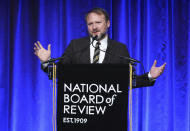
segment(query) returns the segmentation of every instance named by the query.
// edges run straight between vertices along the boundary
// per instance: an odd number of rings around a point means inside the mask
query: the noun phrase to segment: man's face
[[[94,37],[97,35],[98,37],[98,39],[102,39],[102,37],[104,37],[106,33],[108,28],[109,28],[110,24],[110,23],[109,19],[106,23],[105,16],[102,14],[101,14],[92,13],[88,14],[86,21],[87,21],[87,25],[89,34]]]

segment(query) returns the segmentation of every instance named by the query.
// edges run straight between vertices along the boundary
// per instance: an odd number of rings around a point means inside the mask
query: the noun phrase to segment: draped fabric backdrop
[[[50,42],[52,45],[52,57],[60,57],[71,40],[71,39],[78,38],[88,35],[84,18],[85,13],[90,9],[94,7],[101,7],[106,9],[110,15],[111,21],[111,26],[108,32],[111,38],[117,40],[126,44],[130,53],[131,57],[139,59],[144,65],[147,72],[156,58],[159,66],[167,61],[166,69],[162,76],[158,78],[155,85],[151,87],[138,88],[133,90],[133,131],[190,131],[190,125],[190,52],[190,0],[0,0],[0,69],[0,131],[52,131],[52,92],[51,81],[49,81],[47,76],[40,68],[40,62],[37,57],[33,54],[33,43],[39,40],[46,49]],[[138,75],[143,73],[142,67],[138,64],[137,69]]]

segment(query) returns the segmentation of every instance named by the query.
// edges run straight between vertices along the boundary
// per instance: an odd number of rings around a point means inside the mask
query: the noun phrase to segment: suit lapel
[[[108,44],[107,49],[105,55],[105,59],[104,57],[103,63],[106,64],[110,63],[112,53],[113,55],[114,53],[114,44],[112,40],[108,38]]]
[[[86,64],[90,64],[90,38],[89,37],[85,38],[85,39],[83,43],[84,47],[83,46],[84,50],[83,49],[81,53],[80,60],[81,62],[79,63]]]

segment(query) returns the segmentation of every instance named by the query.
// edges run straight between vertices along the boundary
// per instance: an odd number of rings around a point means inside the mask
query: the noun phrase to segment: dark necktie
[[[97,64],[99,62],[100,48],[99,49],[100,42],[97,42],[95,48],[93,59],[93,64]]]

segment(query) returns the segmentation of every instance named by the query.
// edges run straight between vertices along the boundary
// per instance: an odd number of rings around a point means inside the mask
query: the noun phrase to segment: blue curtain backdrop
[[[59,57],[68,45],[71,39],[82,37],[88,35],[84,18],[85,13],[90,9],[94,7],[101,7],[106,9],[109,13],[111,17],[111,26],[109,30],[109,34],[111,38],[120,41],[127,45],[131,56],[143,62],[146,71],[149,71],[155,58],[158,60],[158,66],[167,61],[166,70],[162,76],[157,79],[156,84],[152,87],[141,88],[133,90],[133,131],[189,131],[190,129],[190,50],[190,0],[0,0],[0,79],[0,131],[52,131],[52,92],[51,83],[46,75],[40,68],[40,62],[33,53],[33,43],[38,40],[47,48],[48,43],[52,43],[52,57]],[[142,68],[138,64],[137,69],[140,75],[142,72]]]

